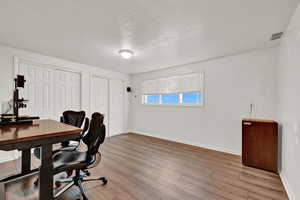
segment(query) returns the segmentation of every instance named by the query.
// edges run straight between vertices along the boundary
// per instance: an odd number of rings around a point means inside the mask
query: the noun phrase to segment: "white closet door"
[[[124,116],[125,118],[124,111],[124,92],[125,88],[124,83],[120,80],[110,80],[110,129],[110,134],[111,136],[120,134],[124,132]]]
[[[42,119],[48,119],[52,117],[53,113],[53,70],[48,68],[42,67],[37,64],[33,64],[25,63],[20,62],[18,68],[18,74],[21,74],[25,76],[26,81],[24,89],[20,88],[20,96],[30,101],[27,104],[27,108],[20,109],[20,114],[38,116]]]
[[[109,134],[109,128],[108,124],[109,120],[108,118],[109,94],[109,88],[108,79],[103,78],[96,76],[92,76],[91,79],[91,114],[95,112],[98,112],[104,115],[104,123],[106,127],[107,133],[108,136]]]
[[[25,115],[38,116],[42,119],[49,119],[52,117],[53,113],[53,70],[39,65],[37,64],[21,60],[18,62],[18,66],[16,66],[16,74],[24,75],[26,80],[25,87],[19,89],[20,98],[23,98],[29,101],[26,108],[23,108],[19,110],[20,115]],[[16,150],[14,151],[6,152],[0,151],[0,162],[3,162],[16,159],[21,155]]]
[[[54,106],[54,118],[55,120],[59,120],[63,112],[67,110],[72,110],[77,111],[81,110],[81,75],[78,73],[67,71],[59,70],[55,70],[54,93],[54,101],[55,105]]]

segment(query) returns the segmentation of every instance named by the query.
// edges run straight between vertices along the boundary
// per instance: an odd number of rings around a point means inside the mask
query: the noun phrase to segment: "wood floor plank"
[[[275,174],[261,170],[247,167],[242,165],[240,156],[233,155],[197,147],[131,133],[108,138],[100,148],[103,158],[101,162],[96,168],[90,169],[91,174],[97,176],[105,176],[110,180],[106,186],[102,186],[101,182],[95,182],[83,183],[90,198],[96,200],[267,200],[271,199],[280,200],[288,199],[279,176]],[[8,200],[38,200],[37,188],[33,187],[33,181],[38,177],[34,176],[6,185]],[[20,170],[20,159],[12,162],[0,163],[0,175],[1,177],[13,174]],[[58,200],[73,200],[81,198],[79,191],[75,186],[62,195]],[[34,158],[32,165],[34,168],[40,166],[40,161]],[[57,176],[64,176],[63,173]]]

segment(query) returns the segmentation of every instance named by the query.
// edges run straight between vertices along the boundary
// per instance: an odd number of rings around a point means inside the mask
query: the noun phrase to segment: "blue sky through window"
[[[183,93],[182,98],[182,103],[185,104],[201,103],[202,101],[202,97],[201,93],[197,92],[193,92],[195,93]]]
[[[158,104],[159,102],[159,96],[161,95],[155,94],[151,95],[147,95],[147,103],[152,104]]]
[[[162,97],[162,103],[165,104],[178,104],[179,102],[179,95],[177,94],[163,94]]]

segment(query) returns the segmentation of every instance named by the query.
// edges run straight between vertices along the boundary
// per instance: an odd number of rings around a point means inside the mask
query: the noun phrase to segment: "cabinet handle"
[[[243,125],[246,125],[249,126],[253,124],[250,122],[244,122]]]

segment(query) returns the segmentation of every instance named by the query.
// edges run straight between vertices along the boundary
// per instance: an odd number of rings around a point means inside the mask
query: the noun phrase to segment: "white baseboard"
[[[4,156],[3,153],[0,152],[0,163],[2,163],[12,161],[17,159],[21,156],[20,155],[19,151],[15,150],[14,151],[8,152],[4,152]]]
[[[186,144],[200,147],[213,150],[222,152],[236,155],[240,156],[241,154],[242,153],[228,148],[213,146],[214,145],[201,144],[193,142],[178,140],[174,139],[176,140],[167,137],[159,136],[145,133],[138,131],[130,131],[128,132],[136,133],[152,137],[155,137],[171,141],[176,142],[182,143]]]
[[[190,145],[198,146],[200,147],[209,149],[222,152],[236,155],[241,156],[241,153],[237,151],[231,149],[220,147],[215,146],[211,145],[202,144],[196,145],[197,144],[192,144]]]
[[[15,160],[16,159],[12,156],[9,157],[1,158],[0,163],[3,163]]]
[[[281,172],[280,175],[282,181],[285,189],[288,195],[289,199],[290,200],[296,200],[295,194],[292,189],[288,181],[287,177],[284,172]]]

